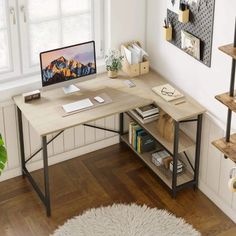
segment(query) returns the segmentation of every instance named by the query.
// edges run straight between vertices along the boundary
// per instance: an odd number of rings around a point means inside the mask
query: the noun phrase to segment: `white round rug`
[[[83,214],[67,221],[65,224],[57,229],[52,236],[200,236],[201,234],[195,230],[192,226],[188,224],[181,218],[176,218],[175,216],[164,210],[159,210],[155,208],[150,208],[146,206],[139,206],[135,204],[129,205],[115,204],[111,206],[88,210]]]

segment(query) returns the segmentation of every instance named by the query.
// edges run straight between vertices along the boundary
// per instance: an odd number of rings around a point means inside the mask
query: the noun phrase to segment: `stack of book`
[[[169,157],[170,157],[170,154],[164,150],[159,151],[155,152],[152,155],[152,161],[156,166],[160,166],[164,165],[164,160]]]
[[[129,142],[137,152],[141,153],[148,152],[154,149],[155,149],[156,143],[155,139],[154,139],[136,123],[132,121],[129,125]]]
[[[152,104],[138,108],[135,109],[130,111],[131,114],[139,121],[144,124],[151,122],[158,119],[159,115],[159,109],[155,104]]]
[[[178,160],[177,165],[177,173],[179,173],[183,172],[183,163],[182,162]],[[171,161],[170,164],[170,171],[173,172],[173,161]]]

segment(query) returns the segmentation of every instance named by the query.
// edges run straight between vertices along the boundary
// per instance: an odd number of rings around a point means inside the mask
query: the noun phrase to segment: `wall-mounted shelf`
[[[236,134],[234,134],[230,136],[230,142],[226,142],[224,137],[218,140],[212,142],[213,145],[217,148],[228,158],[235,162],[236,162]]]
[[[228,44],[230,45],[226,45],[219,47],[219,50],[223,52],[228,55],[234,59],[236,59],[236,48],[232,45],[234,44]]]
[[[235,92],[236,92],[234,88],[235,86],[235,81],[236,73],[235,75],[236,65],[236,18],[235,20],[234,42],[233,44],[226,45],[219,47],[219,50],[226,54],[232,58],[232,66],[231,73],[230,88],[228,93],[224,93],[216,96],[215,98],[223,104],[228,108],[227,124],[226,131],[226,137],[212,142],[213,145],[224,154],[225,158],[229,158],[230,159],[236,163],[236,134],[231,135],[231,130],[232,112],[236,112],[236,107]]]
[[[236,98],[229,95],[228,91],[227,93],[225,93],[215,96],[216,99],[226,106],[231,110],[235,112],[236,112]],[[236,91],[236,89],[234,93],[235,95]]]

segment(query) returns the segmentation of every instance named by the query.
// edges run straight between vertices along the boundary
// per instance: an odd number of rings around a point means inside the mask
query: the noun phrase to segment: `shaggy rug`
[[[150,208],[146,206],[139,206],[135,204],[129,205],[115,204],[111,206],[88,210],[83,214],[67,221],[65,224],[57,229],[52,236],[200,236],[201,234],[195,230],[192,226],[186,223],[183,219],[174,217],[175,216],[164,210],[159,210],[154,208]]]

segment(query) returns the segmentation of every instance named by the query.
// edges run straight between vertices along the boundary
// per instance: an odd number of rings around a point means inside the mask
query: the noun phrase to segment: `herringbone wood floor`
[[[228,218],[205,196],[200,191],[186,190],[179,193],[176,200],[173,200],[165,189],[160,184],[152,173],[144,165],[124,144],[120,144],[50,167],[50,176],[52,207],[52,217],[48,219],[45,215],[45,210],[38,197],[34,192],[28,182],[19,177],[0,183],[0,236],[42,236],[51,234],[57,226],[62,224],[68,219],[81,213],[85,210],[94,207],[116,203],[132,203],[145,204],[152,207],[163,208],[168,210],[178,216],[184,218],[204,235],[213,236],[231,236],[236,235],[236,225]],[[42,171],[36,171],[33,175],[42,183]]]

